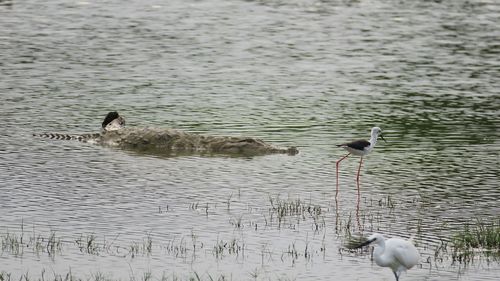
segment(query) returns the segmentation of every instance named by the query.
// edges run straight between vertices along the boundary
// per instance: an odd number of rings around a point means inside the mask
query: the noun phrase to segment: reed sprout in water
[[[70,270],[64,274],[59,274],[55,272],[47,273],[45,269],[37,277],[33,277],[28,271],[20,276],[13,276],[13,274],[5,271],[0,271],[0,281],[127,281],[127,279],[115,279],[100,272],[96,272],[87,277],[76,276]],[[138,278],[132,275],[129,277],[128,281],[149,281],[153,280],[164,281],[230,281],[234,279],[231,276],[227,277],[226,275],[222,274],[215,276],[208,274],[199,275],[195,270],[186,276],[179,276],[174,273],[170,274],[165,273],[161,276],[154,277],[150,272],[145,272]]]
[[[238,198],[231,195],[222,205],[211,204],[209,213],[209,203],[191,204],[189,209],[198,210],[202,213],[228,216],[227,222],[234,228],[233,236],[207,241],[203,233],[199,236],[193,232],[164,240],[147,231],[145,237],[130,241],[118,240],[119,233],[114,237],[98,237],[94,233],[81,235],[74,237],[62,237],[54,231],[43,234],[34,231],[26,231],[25,226],[21,225],[20,231],[0,233],[0,253],[19,257],[28,253],[38,255],[43,254],[52,258],[63,251],[68,250],[90,255],[123,257],[132,259],[140,256],[148,258],[166,255],[192,262],[202,255],[208,253],[217,261],[229,258],[240,260],[246,260],[248,255],[260,255],[263,266],[273,260],[273,256],[284,262],[290,262],[292,266],[301,261],[312,263],[318,255],[325,259],[328,245],[328,254],[335,252],[336,246],[327,243],[336,237],[345,246],[338,246],[339,255],[366,255],[370,252],[367,248],[354,250],[352,246],[360,243],[358,235],[382,231],[395,232],[384,223],[390,220],[396,224],[400,208],[416,208],[419,214],[425,214],[429,204],[414,198],[399,199],[388,195],[377,199],[364,199],[361,210],[345,208],[335,209],[330,206],[322,206],[311,200],[304,200],[298,197],[282,199],[278,196],[270,196],[267,206],[263,208],[248,208],[248,213],[240,212]],[[476,219],[458,231],[452,229],[446,220],[438,220],[443,226],[445,234],[425,244],[426,226],[429,222],[424,215],[419,215],[403,226],[397,224],[398,235],[415,235],[416,246],[425,251],[427,263],[442,264],[444,260],[466,265],[482,258],[500,260],[500,220],[493,223]],[[59,275],[52,273],[41,277],[32,273],[14,277],[9,272],[0,272],[0,281],[98,281],[113,280],[101,274],[94,274],[90,277],[76,277],[70,273]],[[268,243],[255,245],[244,240],[245,234],[255,231],[263,232],[277,230],[298,232],[300,237],[274,248]],[[156,276],[146,273],[137,277],[131,277],[130,281],[171,280],[233,280],[232,275],[211,276],[207,273],[185,272],[182,276],[172,275]],[[249,274],[256,279],[259,274],[257,270]],[[307,225],[306,229],[299,229],[299,225]],[[239,237],[234,237],[234,233],[243,234]],[[264,225],[259,230],[256,225]]]
[[[451,242],[453,248],[452,255],[452,260],[461,263],[466,263],[473,262],[474,258],[480,255],[488,257],[500,258],[500,220],[494,223],[485,223],[477,218],[474,224],[466,224],[463,230],[457,233],[452,237]]]

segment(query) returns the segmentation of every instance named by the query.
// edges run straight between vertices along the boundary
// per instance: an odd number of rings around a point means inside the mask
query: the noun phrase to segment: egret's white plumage
[[[416,247],[412,244],[411,240],[406,240],[399,238],[391,238],[386,240],[383,235],[376,233],[370,236],[366,242],[360,245],[360,247],[370,244],[375,244],[373,255],[376,264],[382,267],[390,267],[392,270],[397,281],[403,272],[410,269],[419,263],[420,255]]]

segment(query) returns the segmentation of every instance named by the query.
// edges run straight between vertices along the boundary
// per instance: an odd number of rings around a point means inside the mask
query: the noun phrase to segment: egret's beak
[[[350,239],[346,245],[345,247],[348,249],[358,249],[368,245],[376,240],[376,238],[369,239],[365,237],[351,237],[354,239]]]
[[[374,238],[369,240],[368,240],[360,244],[353,248],[360,248],[368,245],[376,240],[376,238]]]
[[[352,249],[358,249],[370,244],[371,243],[374,241],[375,241],[376,238],[372,238],[374,239],[369,239],[363,242],[359,241],[351,241],[347,247],[347,248]]]
[[[383,141],[384,139],[384,143],[385,141],[387,144],[387,142],[384,138],[382,134],[380,134],[379,136]]]

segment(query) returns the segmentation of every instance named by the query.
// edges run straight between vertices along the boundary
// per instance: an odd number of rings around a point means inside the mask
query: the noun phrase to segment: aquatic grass
[[[106,236],[101,240],[94,234],[81,235],[75,239],[64,239],[56,234],[56,232],[51,230],[47,236],[37,233],[33,226],[33,231],[27,237],[24,231],[19,234],[7,232],[0,234],[0,251],[8,253],[14,256],[23,256],[28,249],[32,253],[38,256],[43,252],[52,258],[62,251],[63,246],[75,246],[82,253],[99,256],[104,254],[120,256],[124,256],[120,252],[125,249],[132,258],[139,254],[146,255],[150,255],[153,250],[153,242],[151,233],[147,233],[145,238],[140,242],[133,242],[128,247],[123,245],[114,245],[119,235],[117,235],[111,240],[106,240]]]
[[[175,237],[165,243],[157,242],[155,247],[163,251],[162,252],[172,256],[175,258],[178,258],[186,260],[190,256],[193,262],[197,257],[197,252],[205,247],[204,243],[198,241],[198,236],[192,230],[189,236],[190,239],[186,239],[189,237],[181,236],[180,239]]]
[[[337,209],[336,213],[335,232],[341,241],[341,246],[339,249],[340,256],[344,254],[357,256],[360,255],[365,255],[369,253],[369,248],[357,248],[358,245],[365,241],[367,235],[376,232],[390,232],[391,229],[383,228],[384,222],[391,221],[397,224],[397,218],[398,210],[404,208],[414,208],[420,211],[426,207],[421,204],[420,199],[416,197],[401,199],[395,198],[391,195],[386,195],[379,199],[373,198],[364,198],[363,205],[365,210],[360,210],[359,206],[354,210],[344,214],[339,213]],[[408,225],[406,228],[410,233],[415,234],[414,229],[417,235],[422,232],[423,219],[417,216],[414,221],[417,224]]]
[[[435,261],[443,262],[442,261],[451,259],[451,265],[458,264],[465,266],[478,262],[483,261],[489,262],[494,261],[500,261],[500,220],[493,222],[485,222],[477,217],[475,219],[463,225],[462,229],[454,231],[454,234],[450,237],[440,238],[439,244],[435,245],[433,257]],[[430,256],[427,261],[430,262]]]
[[[230,224],[234,226],[235,229],[241,229],[243,227],[242,223],[243,215],[241,215],[237,218],[231,218],[230,220]]]
[[[307,242],[306,243],[303,250],[298,249],[297,245],[296,247],[296,243],[294,240],[282,254],[281,256],[281,260],[283,261],[285,260],[285,256],[290,258],[292,265],[295,265],[298,260],[303,257],[305,261],[309,262],[312,258],[312,253]]]
[[[239,241],[235,238],[228,240],[230,241],[219,240],[217,237],[217,241],[213,248],[213,252],[216,258],[217,259],[221,259],[226,255],[224,254],[240,256],[240,254],[244,255],[245,245],[244,241]]]
[[[75,242],[79,248],[80,252],[81,252],[93,255],[97,255],[101,251],[101,247],[99,247],[96,241],[96,236],[93,234],[89,234],[91,235],[88,235],[84,238],[81,234],[79,238],[75,240]]]
[[[442,263],[445,259],[448,254],[447,251],[449,245],[449,241],[445,240],[441,238],[438,245],[437,244],[434,250],[434,256],[433,254],[434,261],[438,261]],[[427,263],[431,264],[431,257],[430,255],[427,259]]]
[[[209,203],[202,204],[198,202],[194,202],[189,204],[189,209],[193,211],[198,211],[196,212],[204,211],[205,214],[208,218],[209,214]],[[215,208],[216,204],[214,207]]]
[[[452,241],[456,247],[463,248],[481,248],[500,251],[500,220],[496,223],[487,224],[482,222],[482,221],[478,219],[475,225],[466,224],[463,231],[457,234],[453,237]]]
[[[278,196],[275,197],[269,196],[270,208],[269,210],[270,214],[270,223],[272,223],[275,216],[278,222],[278,229],[282,227],[287,220],[286,219],[291,217],[295,218],[296,223],[290,223],[289,227],[293,229],[299,227],[300,222],[312,217],[313,221],[313,228],[318,230],[325,225],[324,215],[321,206],[308,203],[304,201],[299,198],[286,200],[282,199]],[[266,218],[266,220],[266,226],[268,223]]]
[[[388,217],[392,217],[395,222],[396,219],[397,210],[403,208],[412,208],[421,209],[420,199],[417,197],[401,199],[402,200],[397,199],[390,195],[388,195],[379,199],[369,198],[364,198],[363,202],[359,203],[355,210],[351,211],[346,214],[340,214],[337,208],[336,213],[336,219],[335,230],[337,235],[349,239],[353,236],[359,235],[365,232],[377,232],[381,230],[381,226]],[[422,222],[421,218],[417,218],[417,221],[421,224]],[[420,231],[421,225],[415,227]],[[364,206],[364,210],[360,209],[360,206]]]
[[[294,265],[296,261],[299,257],[298,251],[296,248],[295,242],[294,242],[290,245],[289,245],[287,250],[282,254],[281,258],[282,262],[284,260],[284,256],[285,254],[289,256],[291,258],[292,264],[293,265]]]
[[[335,227],[336,232],[338,235],[341,234],[345,237],[349,237],[348,238],[352,236],[353,230],[352,214],[350,212],[346,219],[342,220],[343,219],[339,219],[339,215],[337,215],[337,219]]]
[[[91,278],[85,279],[75,277],[70,270],[65,274],[58,274],[54,272],[52,277],[45,276],[45,269],[42,269],[40,277],[31,277],[28,272],[21,274],[18,278],[14,277],[12,273],[9,273],[5,271],[0,271],[0,281],[103,281],[100,279],[95,279]]]
[[[167,253],[177,258],[184,258],[188,255],[187,254],[190,249],[188,248],[187,243],[183,237],[177,242],[175,238],[169,241],[164,247]],[[193,249],[195,249],[195,246],[193,246]]]
[[[103,273],[99,271],[96,272],[91,274],[90,280],[93,281],[112,281],[112,279],[108,277]]]
[[[366,231],[391,233],[397,231],[398,236],[406,230],[412,234],[425,232],[427,220],[424,216],[418,216],[404,225],[395,225],[401,208],[415,208],[420,215],[427,207],[421,204],[417,197],[410,199],[400,199],[386,195],[378,198],[364,198],[361,203],[362,209],[344,205],[339,208],[322,206],[311,200],[290,197],[283,199],[278,196],[269,196],[269,205],[262,207],[247,207],[248,215],[231,205],[232,212],[226,212],[227,206],[224,199],[223,204],[202,203],[192,203],[189,208],[203,214],[210,204],[210,211],[217,215],[224,214],[234,233],[245,235],[249,232],[257,231],[257,222],[261,232],[273,231],[297,233],[297,237],[285,244],[280,244],[280,248],[273,248],[273,243],[248,246],[241,238],[227,237],[207,240],[205,233],[201,233],[201,241],[193,231],[189,235],[156,241],[152,234],[146,232],[146,236],[130,242],[124,241],[116,242],[118,235],[113,239],[98,237],[94,234],[81,234],[79,238],[63,240],[53,230],[44,236],[34,232],[26,232],[22,225],[20,234],[5,233],[0,235],[1,249],[13,255],[19,250],[22,256],[22,249],[32,249],[51,257],[63,249],[80,251],[85,254],[103,256],[109,255],[131,259],[141,256],[148,258],[154,254],[153,259],[165,254],[190,262],[209,256],[217,262],[227,258],[246,259],[245,253],[260,255],[263,266],[277,260],[294,265],[301,263],[309,263],[319,256],[326,257],[326,249],[336,251],[336,246],[332,247],[330,231],[335,227],[336,240],[345,245],[344,240],[352,239]],[[451,238],[443,239],[439,245],[436,239],[425,240],[422,236],[418,241],[424,244],[421,248],[425,253],[428,263],[439,263],[452,260],[463,263],[467,253],[465,250],[454,250]],[[216,280],[227,277],[189,274],[191,275],[176,276],[177,280]],[[338,247],[339,255],[368,255],[368,248],[354,250],[347,246]],[[480,248],[473,248],[470,255],[474,258],[480,257],[477,251],[485,251],[485,245]],[[131,281],[158,279],[146,273]],[[468,237],[476,235],[475,223],[471,223],[468,229]],[[446,221],[442,228],[445,233],[450,233],[450,228],[454,225]],[[299,234],[299,226],[310,227]],[[102,280],[103,276],[95,275],[90,278]],[[488,241],[492,238],[478,238],[482,241]],[[499,248],[493,244],[491,252]],[[310,234],[314,235],[310,243],[307,238],[311,238]],[[426,241],[429,247],[424,250]],[[433,255],[434,247],[438,247]],[[168,280],[174,280],[171,275]],[[500,221],[495,226],[500,226]],[[389,225],[384,224],[389,221]]]
[[[143,241],[139,242],[134,242],[130,245],[128,249],[129,250],[128,254],[130,255],[131,259],[140,254],[148,256],[152,255],[153,243],[151,236],[151,233],[147,233],[146,237],[141,240]]]
[[[42,269],[41,273],[38,276],[34,277],[28,272],[21,274],[18,278],[11,273],[4,271],[0,271],[0,281],[124,281],[128,279],[116,278],[109,276],[100,271],[94,272],[85,278],[74,275],[71,270],[64,274],[59,274],[54,271],[52,276],[45,276],[46,269]],[[213,276],[207,273],[202,275],[194,271],[185,276],[180,276],[173,273],[168,275],[164,273],[160,278],[156,278],[148,271],[142,274],[140,279],[137,279],[134,275],[129,276],[128,281],[149,281],[153,280],[166,281],[229,281],[233,280],[231,275],[222,274],[215,276]]]
[[[38,255],[39,253],[44,252],[53,257],[57,253],[61,251],[62,240],[56,236],[56,232],[51,231],[48,237],[43,237],[33,231],[32,235],[25,239],[23,230],[20,234],[9,233],[8,230],[6,233],[0,235],[0,248],[3,252],[7,252],[15,256],[23,256],[25,249],[29,249]]]
[[[78,248],[81,253],[92,255],[100,255],[104,254],[117,255],[123,247],[115,244],[115,243],[119,236],[118,234],[111,240],[107,240],[105,236],[100,243],[98,240],[98,238],[94,233],[83,235],[82,233],[78,238],[73,241],[63,241],[67,244],[75,244]]]
[[[306,213],[312,216],[317,216],[321,215],[322,211],[321,207],[317,205],[312,205],[311,203],[307,203],[299,198],[293,199],[283,200],[278,197],[274,198],[270,195],[269,199],[271,206],[271,210],[277,213],[279,217],[299,215],[304,217]]]
[[[0,247],[3,253],[5,251],[9,252],[14,255],[20,255],[22,252],[23,246],[22,239],[21,237],[11,233],[7,232],[7,233],[1,236],[0,237]]]
[[[61,250],[61,239],[56,237],[56,235],[54,231],[51,231],[49,236],[47,240],[47,244],[46,246],[47,252],[49,255],[50,256],[54,256],[56,252],[60,252]]]
[[[326,235],[324,234],[320,244],[319,243],[318,248],[315,247],[316,243],[309,241],[309,235],[306,234],[305,241],[301,241],[295,240],[289,244],[286,250],[282,251],[281,257],[281,261],[290,260],[292,265],[295,265],[298,260],[301,259],[307,263],[309,263],[313,261],[315,255],[322,254],[324,259],[326,251],[325,241]]]
[[[162,281],[214,281],[229,281],[234,280],[230,277],[226,277],[226,275],[222,274],[218,276],[213,276],[207,273],[205,278],[204,275],[197,274],[199,273],[195,271],[186,277],[180,277],[174,274],[173,273],[171,277],[163,275],[159,280]]]
[[[465,224],[463,230],[455,234],[451,239],[452,249],[451,255],[453,262],[466,263],[473,262],[478,255],[482,255],[488,257],[500,258],[500,220],[493,223],[486,223],[477,218],[473,224]]]
[[[387,197],[385,198],[380,199],[378,202],[379,206],[384,206],[390,209],[394,209],[395,208],[397,203],[392,199],[391,195],[387,195]]]
[[[230,209],[231,201],[233,194],[234,193],[231,193],[228,198],[226,202],[227,206],[227,210],[229,213]]]

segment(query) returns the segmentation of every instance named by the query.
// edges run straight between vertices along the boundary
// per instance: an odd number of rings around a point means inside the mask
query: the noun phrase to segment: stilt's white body
[[[343,148],[349,152],[349,153],[340,159],[336,163],[336,174],[337,178],[336,185],[336,200],[338,197],[339,186],[338,181],[338,176],[339,166],[340,162],[352,154],[361,157],[357,175],[356,179],[358,188],[358,199],[360,195],[359,185],[359,181],[360,171],[363,159],[364,156],[370,153],[376,144],[379,136],[383,139],[382,134],[381,136],[382,130],[378,127],[373,127],[371,130],[371,136],[370,141],[363,140],[359,140],[339,145],[338,146]]]
[[[362,140],[354,141],[353,142],[340,145],[343,148],[354,155],[363,157],[371,152],[375,146],[377,142],[378,138],[382,131],[379,127],[373,127],[371,131],[371,137],[369,141]]]

